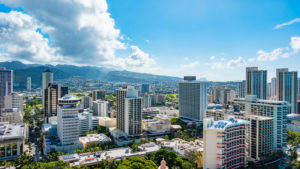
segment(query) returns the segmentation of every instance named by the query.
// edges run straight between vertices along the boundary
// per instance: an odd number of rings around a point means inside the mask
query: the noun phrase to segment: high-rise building
[[[250,117],[250,123],[249,148],[249,156],[254,159],[259,160],[264,157],[265,157],[273,152],[273,148],[272,144],[273,140],[273,118],[269,117],[252,115]]]
[[[213,94],[213,102],[219,104],[223,104],[224,102],[224,97],[225,99],[224,93],[225,95],[224,89],[221,87],[220,86],[216,87],[216,88],[212,90]]]
[[[10,95],[5,96],[5,106],[4,106],[6,109],[17,108],[22,111],[24,107],[23,106],[23,94],[12,92],[14,93],[8,94]]]
[[[95,100],[97,101],[93,101],[93,105],[92,107],[93,111],[93,115],[95,116],[108,117],[108,101],[100,100]]]
[[[42,74],[42,88],[43,90],[47,88],[48,88],[48,84],[51,83],[53,83],[53,72],[50,71],[50,69],[45,70]]]
[[[79,134],[80,136],[85,135],[88,130],[93,130],[95,127],[99,125],[99,119],[96,117],[91,114],[93,113],[90,113],[85,110],[84,112],[78,114],[79,122]]]
[[[46,111],[47,111],[45,106],[45,100],[46,96],[44,95],[46,95],[45,90],[46,89],[48,88],[48,84],[51,83],[53,83],[53,72],[50,71],[50,69],[48,69],[43,72],[42,73],[42,93],[43,95],[42,100],[43,110]]]
[[[147,93],[145,93],[143,94],[142,107],[145,108],[151,107],[151,95]]]
[[[179,82],[179,114],[180,118],[181,118],[193,121],[203,122],[203,120],[207,106],[207,86],[206,82],[198,81],[196,81],[196,76],[185,76],[183,81]]]
[[[44,111],[45,117],[47,117],[52,116],[57,114],[57,109],[58,99],[61,98],[69,93],[68,91],[68,87],[63,87],[57,84],[53,83],[49,83],[47,88],[44,91],[44,103],[43,108],[44,106]]]
[[[6,70],[5,68],[1,67],[0,70],[0,113],[2,108],[3,109],[5,105],[5,97],[13,92],[13,70]]]
[[[282,68],[284,69],[277,69],[276,72],[276,80],[277,78],[276,85],[276,96],[277,100],[282,101],[286,101],[290,103],[291,105],[291,113],[297,113],[298,109],[298,103],[297,105],[298,95],[298,72],[296,71],[290,71],[286,68]]]
[[[270,96],[272,97],[276,96],[276,78],[275,77],[271,79],[271,91]]]
[[[288,102],[284,101],[264,100],[256,99],[258,98],[254,95],[249,95],[245,97],[247,98],[235,98],[233,102],[233,104],[234,104],[238,105],[241,111],[245,111],[250,115],[256,115],[260,116],[271,117],[273,120],[273,128],[272,126],[273,134],[273,140],[272,142],[273,150],[278,150],[286,146],[287,128],[287,113],[289,110],[291,105]]]
[[[150,91],[150,85],[148,84],[142,84],[141,89],[141,93],[149,93]]]
[[[121,130],[130,136],[139,136],[142,132],[142,98],[138,98],[138,91],[133,88],[132,86],[128,86],[127,89],[118,89],[117,92],[117,128]]]
[[[266,99],[267,97],[267,71],[265,70],[258,70],[258,67],[247,67],[246,70],[246,94],[249,95],[255,95],[260,99]]]
[[[298,95],[300,95],[300,78],[298,78]]]
[[[214,121],[213,118],[205,118],[203,128],[204,126],[204,132],[203,130],[204,135],[203,139],[204,143],[203,160],[204,164],[203,168],[209,168],[213,169],[218,168],[241,168],[245,167],[247,162],[246,159],[247,156],[246,151],[247,144],[246,139],[247,139],[246,134],[247,129],[249,125],[248,121],[237,119],[230,117],[228,120]]]
[[[83,96],[81,100],[81,104],[83,105],[83,109],[89,109],[91,106],[91,98],[88,96]]]
[[[239,82],[239,90],[238,88],[239,92],[239,96],[240,98],[244,98],[245,97],[246,87],[245,88],[246,84],[246,80],[242,80],[244,81]]]
[[[95,90],[93,91],[92,92],[92,101],[101,100],[105,100],[106,91],[104,90]]]
[[[31,77],[27,77],[27,90],[31,90]]]
[[[79,100],[79,99],[74,96],[70,95],[65,95],[65,96],[59,99],[58,100],[57,121],[57,133],[61,144],[63,145],[67,145],[78,144],[79,142],[79,121],[77,104]]]

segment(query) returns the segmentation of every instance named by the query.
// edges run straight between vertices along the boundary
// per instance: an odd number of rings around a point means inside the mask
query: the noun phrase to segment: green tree
[[[177,154],[173,151],[169,151],[166,149],[160,149],[152,154],[151,159],[155,164],[160,165],[161,160],[164,159],[169,167],[169,168],[173,168],[177,167],[181,168],[182,164],[183,161],[181,157],[176,155]]]
[[[143,157],[135,156],[136,157],[131,157],[127,159],[123,160],[122,161],[118,167],[118,169],[156,169],[158,168],[156,164],[153,161],[147,160]]]

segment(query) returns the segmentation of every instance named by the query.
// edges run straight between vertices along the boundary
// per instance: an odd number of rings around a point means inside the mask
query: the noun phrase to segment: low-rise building
[[[17,108],[12,108],[10,109],[2,109],[2,111],[0,117],[0,122],[18,123],[24,122],[23,121],[23,111]]]
[[[23,154],[25,141],[27,132],[26,129],[26,124],[10,124],[7,122],[0,122],[0,161],[6,160],[10,160],[16,158],[20,155]]]
[[[98,117],[99,121],[99,125],[102,126],[109,128],[116,127],[116,118],[102,117]]]
[[[143,120],[142,127],[143,125],[143,130],[151,134],[158,134],[169,133],[171,129],[171,123],[170,119],[167,115],[157,114],[153,119],[147,120]]]
[[[87,136],[81,137],[80,136],[79,140],[83,145],[84,148],[88,147],[86,146],[88,145],[95,144],[99,144],[111,142],[112,140],[104,134],[100,133],[102,134],[88,134]]]
[[[199,139],[198,139],[194,141],[190,141],[190,142],[177,138],[176,138],[169,141],[163,141],[160,143],[162,148],[167,148],[167,149],[175,151],[177,154],[184,158],[188,159],[192,153],[199,152],[197,151],[203,152],[203,141]]]

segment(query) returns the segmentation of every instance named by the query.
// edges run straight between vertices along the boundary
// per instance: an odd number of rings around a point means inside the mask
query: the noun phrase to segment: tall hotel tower
[[[142,132],[142,98],[138,97],[138,92],[139,91],[135,90],[133,86],[129,86],[125,89],[118,89],[117,92],[117,128],[121,130],[130,136],[139,136]]]
[[[247,67],[246,70],[246,94],[249,95],[255,95],[260,99],[266,99],[267,97],[267,71],[265,70],[258,70],[258,67]]]
[[[297,71],[290,71],[286,68],[282,68],[284,69],[277,69],[276,72],[276,80],[277,78],[276,85],[276,96],[277,100],[282,101],[286,101],[290,103],[291,105],[291,113],[297,113],[298,109],[298,105],[297,103],[298,97],[297,99],[298,85],[298,75]]]
[[[4,108],[5,102],[4,97],[12,93],[13,91],[13,71],[11,70],[7,70],[3,67],[1,67],[0,70],[0,111],[1,113],[1,109]]]
[[[190,120],[192,121],[203,122],[203,120],[207,106],[207,86],[206,82],[196,81],[196,76],[185,76],[183,81],[179,82],[179,112],[180,118]]]

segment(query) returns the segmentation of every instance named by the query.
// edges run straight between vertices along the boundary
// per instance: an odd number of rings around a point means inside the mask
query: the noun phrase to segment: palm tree
[[[194,153],[191,155],[191,160],[195,163],[196,163],[199,168],[203,168],[203,156],[202,152],[198,151]]]

